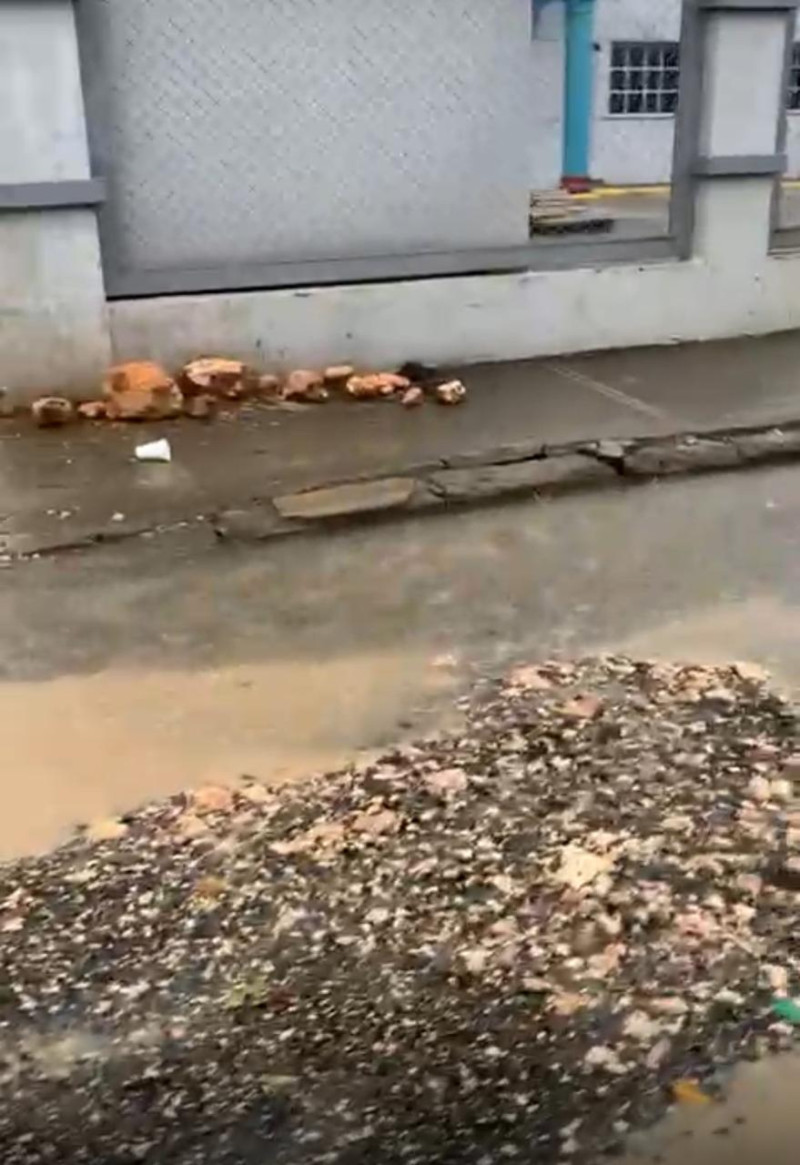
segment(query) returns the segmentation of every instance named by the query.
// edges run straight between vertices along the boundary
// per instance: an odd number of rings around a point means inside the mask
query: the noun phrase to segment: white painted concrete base
[[[371,366],[391,366],[409,359],[441,363],[524,358],[595,349],[680,342],[769,332],[800,326],[800,258],[762,258],[758,265],[722,265],[701,259],[650,265],[447,279],[403,283],[117,302],[109,305],[115,358],[158,358],[171,367],[201,353],[226,353],[276,369],[344,361]]]
[[[48,392],[87,397],[97,392],[111,352],[107,313],[101,266],[96,217],[92,210],[72,209],[0,214],[0,384],[24,400]]]

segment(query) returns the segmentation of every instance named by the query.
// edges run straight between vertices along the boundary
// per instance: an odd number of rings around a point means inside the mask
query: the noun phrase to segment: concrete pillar
[[[72,0],[0,0],[0,384],[18,398],[53,390],[74,396],[95,391],[111,355],[95,208],[102,197],[102,183],[91,177],[80,77],[77,39]]]
[[[769,249],[776,182],[785,169],[784,138],[788,50],[793,35],[796,0],[695,0],[697,25],[693,31],[699,43],[697,65],[701,71],[694,164],[694,255],[716,266],[746,268],[756,271],[764,266]]]

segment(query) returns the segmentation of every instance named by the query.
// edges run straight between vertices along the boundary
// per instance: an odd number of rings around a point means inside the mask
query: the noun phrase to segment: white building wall
[[[592,130],[591,176],[610,185],[663,183],[670,179],[675,119],[670,115],[609,115],[608,110],[611,47],[614,40],[680,40],[681,0],[597,0],[596,33],[594,115]]]
[[[594,99],[590,176],[609,185],[642,185],[664,183],[670,181],[675,119],[670,115],[610,115],[608,111],[611,47],[614,40],[679,40],[682,0],[597,0]],[[561,173],[563,98],[564,5],[556,0],[543,9],[534,32],[532,55],[534,103],[529,122],[531,138],[529,169],[532,189],[544,189],[558,185]],[[800,110],[788,114],[787,152],[789,177],[800,177]],[[800,18],[798,14],[797,37],[800,41]]]

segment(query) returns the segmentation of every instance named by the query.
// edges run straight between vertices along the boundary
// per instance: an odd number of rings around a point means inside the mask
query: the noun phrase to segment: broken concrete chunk
[[[106,408],[109,419],[135,421],[164,419],[178,416],[183,410],[183,395],[175,382],[161,366],[153,362],[141,361],[123,364],[109,370],[104,383],[104,395],[107,402]]]
[[[399,391],[403,392],[411,388],[411,381],[406,377],[393,373],[383,372],[381,373],[362,376],[351,376],[346,385],[346,390],[349,395],[357,399],[371,399],[390,396]]]
[[[401,403],[403,407],[409,409],[418,407],[424,403],[424,391],[418,386],[412,386],[405,391],[401,398]]]
[[[335,384],[346,382],[351,377],[355,374],[355,368],[351,365],[342,364],[330,366],[326,368],[323,375],[326,383]]]
[[[249,387],[248,367],[241,361],[217,357],[204,357],[192,361],[185,366],[181,373],[180,382],[184,395],[189,396],[206,393],[227,399],[239,399],[246,395]]]
[[[451,406],[461,404],[466,398],[467,394],[467,390],[464,384],[459,380],[453,380],[440,385],[436,389],[436,396],[439,403],[446,406]]]
[[[306,491],[273,499],[274,505],[280,515],[285,518],[308,520],[342,518],[352,515],[385,510],[405,505],[411,497],[415,484],[413,478],[388,478],[369,482],[363,482]]]
[[[309,401],[319,403],[326,401],[329,396],[328,390],[324,385],[324,378],[318,371],[298,369],[290,373],[283,387],[282,396],[284,400],[294,400]]]
[[[60,427],[70,422],[74,416],[74,408],[71,402],[64,398],[51,396],[40,398],[33,403],[31,407],[32,416],[37,426],[41,428],[51,428]]]

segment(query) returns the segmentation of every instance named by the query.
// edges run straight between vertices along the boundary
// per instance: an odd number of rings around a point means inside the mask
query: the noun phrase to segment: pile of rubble
[[[437,380],[434,371],[419,365],[407,365],[398,372],[360,373],[351,365],[332,366],[322,371],[296,369],[283,378],[274,374],[260,374],[240,360],[206,357],[189,362],[175,379],[160,365],[149,361],[131,362],[110,369],[105,379],[102,398],[75,404],[63,397],[45,396],[32,403],[32,417],[39,427],[60,427],[76,419],[123,421],[159,420],[185,416],[195,419],[210,419],[221,403],[255,399],[273,402],[324,403],[335,392],[356,400],[395,399],[408,409],[424,404],[427,393],[441,405],[458,405],[466,398],[466,389],[459,380]]]
[[[0,1128],[4,1165],[40,1165],[55,1161],[195,1165],[386,1163],[595,1162],[672,1103],[713,1104],[734,1061],[787,1047],[800,1027],[797,907],[800,900],[800,767],[796,713],[754,667],[678,667],[614,657],[520,667],[504,682],[484,684],[464,706],[462,729],[389,750],[378,759],[275,793],[247,777],[234,788],[207,788],[92,827],[62,850],[0,869]]]

